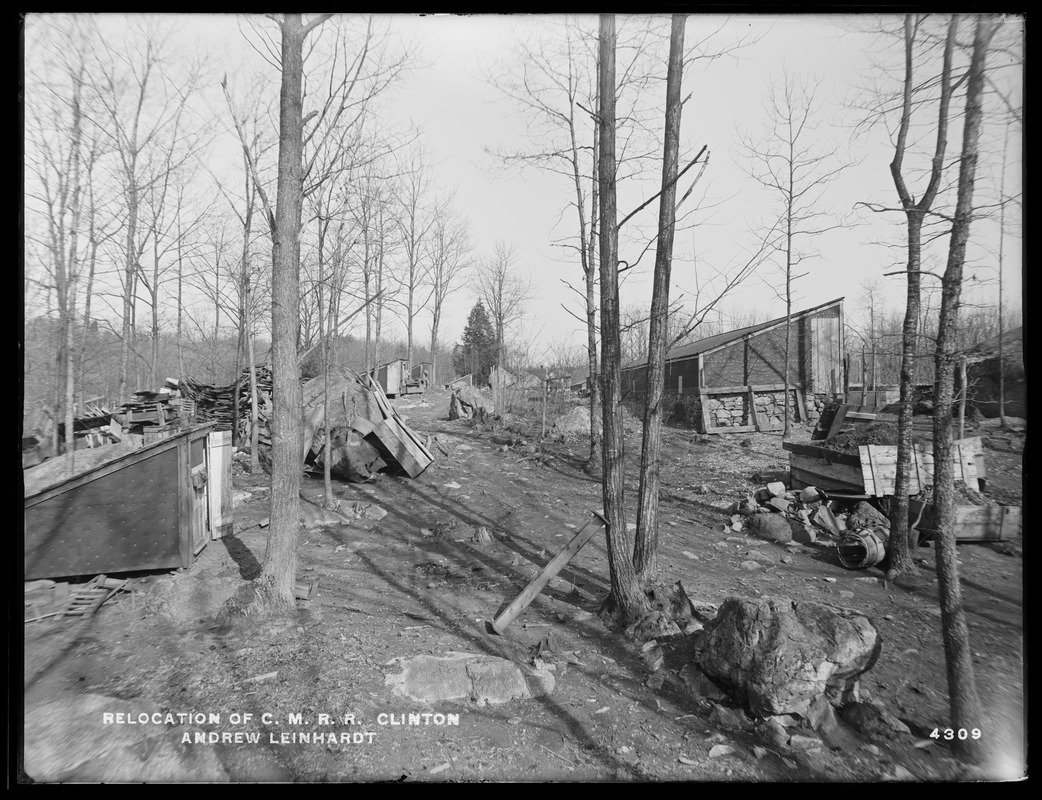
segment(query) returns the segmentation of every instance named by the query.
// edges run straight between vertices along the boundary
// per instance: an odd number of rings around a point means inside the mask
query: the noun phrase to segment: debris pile
[[[864,500],[831,498],[818,488],[788,489],[782,481],[769,482],[729,508],[730,520],[725,530],[745,533],[781,544],[794,540],[807,546],[819,542],[833,542],[838,546],[841,564],[852,569],[872,566],[883,559],[889,534],[889,520],[878,508]]]
[[[326,458],[330,458],[330,472],[339,478],[355,482],[365,481],[385,466],[397,466],[412,478],[420,474],[435,460],[430,452],[390,405],[379,385],[369,375],[359,376],[347,370],[329,376],[327,401],[327,380],[322,376],[311,379],[303,387],[304,409],[304,461],[318,469],[322,469]],[[328,457],[325,451],[324,430],[328,427],[331,439]]]

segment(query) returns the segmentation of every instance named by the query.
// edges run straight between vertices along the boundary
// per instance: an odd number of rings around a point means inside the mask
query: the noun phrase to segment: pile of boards
[[[166,378],[163,386],[158,392],[146,391],[138,391],[133,394],[131,400],[122,405],[122,409],[126,423],[129,427],[140,426],[155,426],[164,427],[174,422],[183,415],[183,407],[181,389],[181,382],[173,378]]]
[[[391,406],[379,384],[368,375],[360,376],[348,369],[328,376],[328,393],[326,377],[315,377],[303,386],[304,412],[304,461],[319,470],[329,458],[331,474],[354,483],[367,480],[384,466],[397,466],[410,477],[417,477],[434,461],[431,453]],[[330,446],[327,454],[324,433],[329,428]]]

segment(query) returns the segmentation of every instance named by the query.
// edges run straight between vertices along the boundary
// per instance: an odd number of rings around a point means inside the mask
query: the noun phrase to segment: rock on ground
[[[802,526],[780,514],[764,513],[749,515],[744,524],[744,530],[748,533],[762,539],[783,543],[791,541],[797,528],[802,532]]]
[[[139,699],[131,701],[95,694],[65,696],[42,705],[25,709],[25,771],[34,780],[40,782],[82,782],[127,783],[160,782],[178,783],[225,782],[230,780],[211,744],[182,744],[182,734],[193,730],[179,725],[156,724],[150,721],[143,724],[103,724],[103,713],[121,713],[136,718],[140,714],[151,715],[161,711],[159,705]]]
[[[487,397],[480,391],[472,386],[465,385],[454,389],[450,399],[448,414],[449,420],[462,419],[470,419],[476,416],[479,417],[492,414],[494,410],[494,405],[491,399]]]
[[[556,434],[567,438],[589,434],[591,422],[589,407],[580,405],[573,408],[567,413],[557,418],[553,424],[553,430]]]
[[[528,669],[504,658],[466,653],[450,653],[443,657],[421,655],[408,659],[396,659],[391,663],[402,666],[402,672],[386,676],[386,682],[396,694],[408,697],[419,702],[433,702],[459,700],[471,700],[480,705],[498,705],[515,700],[550,694],[554,688],[554,677],[548,670]]]
[[[749,599],[732,597],[725,601],[717,615],[698,636],[694,651],[694,661],[707,675],[733,688],[738,699],[746,701],[753,712],[762,716],[782,714],[806,714],[816,697],[826,692],[838,704],[857,678],[875,663],[881,648],[881,638],[867,617],[853,610],[836,608],[819,603],[778,598]]]

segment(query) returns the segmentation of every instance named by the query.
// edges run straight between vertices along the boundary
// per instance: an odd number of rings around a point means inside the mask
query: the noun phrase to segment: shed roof
[[[666,353],[666,362],[682,360],[712,351],[741,340],[748,336],[759,333],[785,323],[787,317],[783,317],[708,337],[674,348]],[[842,297],[799,312],[794,312],[790,317],[795,320],[804,317],[828,307],[842,303]],[[623,365],[621,369],[626,370],[639,368],[647,365],[647,360],[643,359]]]

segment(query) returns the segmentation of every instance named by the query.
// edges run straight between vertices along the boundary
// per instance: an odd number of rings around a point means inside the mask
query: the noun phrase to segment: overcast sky
[[[869,22],[865,17],[792,15],[772,18],[739,14],[731,17],[693,15],[686,24],[689,45],[718,29],[715,41],[747,39],[747,46],[708,65],[697,62],[684,73],[683,95],[688,95],[681,127],[682,146],[692,153],[707,145],[711,158],[691,203],[701,197],[702,210],[693,215],[694,228],[677,233],[674,296],[689,295],[706,274],[742,259],[759,225],[779,212],[774,198],[746,174],[749,164],[737,145],[739,132],[759,133],[768,87],[785,72],[818,82],[817,97],[822,110],[815,126],[816,141],[853,165],[831,185],[821,201],[841,226],[816,238],[795,287],[799,309],[846,295],[848,317],[857,315],[856,301],[865,280],[880,277],[889,305],[899,309],[903,301],[902,279],[881,277],[900,262],[902,237],[901,216],[855,213],[860,202],[895,205],[896,197],[888,166],[894,151],[883,127],[855,138],[858,94],[874,74],[872,65],[882,57],[877,37],[853,31]],[[531,171],[507,174],[487,151],[524,146],[526,119],[489,84],[495,68],[509,68],[518,37],[539,35],[558,19],[538,16],[398,16],[390,17],[391,29],[415,51],[417,67],[389,94],[381,110],[391,127],[411,123],[420,128],[435,165],[436,183],[445,189],[457,188],[460,208],[469,219],[477,256],[489,251],[498,239],[516,244],[519,268],[531,276],[535,291],[524,326],[537,359],[555,340],[579,344],[586,338],[581,325],[561,304],[580,310],[560,280],[581,281],[579,264],[565,262],[562,251],[550,243],[575,224],[567,206],[573,188],[560,178]],[[215,72],[243,73],[261,68],[257,56],[241,35],[241,21],[231,16],[203,15],[180,18],[194,42],[218,64]],[[727,308],[750,308],[778,317],[785,310],[770,286],[779,286],[780,274],[767,264],[728,299]],[[1009,222],[1004,261],[1007,303],[1019,305],[1021,279],[1018,211]],[[979,221],[973,235],[981,247],[971,251],[971,265],[985,278],[996,261],[998,224]],[[1003,127],[996,115],[985,126],[990,145],[979,185],[997,189]],[[624,284],[623,306],[649,303],[652,251]],[[446,340],[458,338],[475,296],[464,290],[455,296],[444,326]],[[656,190],[657,165],[644,184],[634,185],[620,197],[620,216]],[[1005,190],[1009,196],[1020,190],[1020,137],[1014,130]],[[967,288],[967,297],[993,303],[997,292],[991,283]],[[961,142],[961,125],[954,124],[948,153],[954,160]],[[639,246],[624,241],[619,258],[633,258]],[[658,210],[655,202],[644,213],[643,222],[652,227]],[[1019,81],[1007,69],[1002,79],[1019,89]],[[897,82],[901,74],[898,62],[888,77]],[[664,80],[647,89],[664,95]],[[226,151],[214,157],[225,164],[232,162]]]

